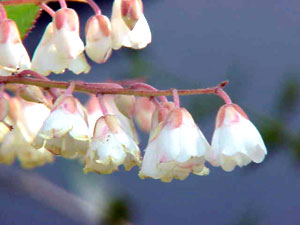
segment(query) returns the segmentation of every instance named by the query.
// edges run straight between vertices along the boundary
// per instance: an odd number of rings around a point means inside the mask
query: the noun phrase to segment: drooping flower
[[[43,150],[37,150],[32,147],[31,144],[47,116],[49,115],[50,111],[47,107],[42,104],[34,103],[25,101],[15,97],[10,99],[10,106],[11,110],[9,116],[9,122],[13,124],[14,129],[6,134],[1,141],[2,143],[0,148],[1,162],[8,164],[12,163],[16,155],[20,162],[22,167],[27,168],[33,168],[37,166],[41,166],[46,163],[53,162],[54,158],[52,154],[47,151]]]
[[[0,20],[0,53],[1,51],[0,58],[0,76],[5,76],[9,75],[13,72],[27,70],[25,69],[30,69],[31,65],[30,59],[26,50],[22,43],[17,25],[13,20],[8,19]]]
[[[146,47],[150,43],[152,38],[150,29],[143,12],[143,5],[141,0],[115,0],[113,6],[111,21],[112,27],[112,45],[113,49],[118,49],[123,46],[136,49],[140,49]]]
[[[83,53],[84,49],[84,45],[79,35],[79,21],[77,13],[72,9],[66,8],[62,8],[56,12],[53,18],[53,22],[49,23],[41,40],[39,44],[34,53],[32,61],[32,69],[41,74],[47,76],[52,72],[57,73],[63,73],[65,70],[67,68],[76,74],[79,74],[83,72],[86,73],[91,69],[87,62]]]
[[[266,147],[260,134],[254,125],[250,121],[244,111],[236,104],[226,104],[220,108],[216,120],[216,126],[212,140],[212,149],[207,155],[207,160],[214,166],[221,166],[224,171],[232,171],[237,166],[241,167],[247,165],[252,161],[256,163],[261,163],[267,153]]]
[[[116,103],[115,99],[119,97],[120,96],[109,95],[105,95],[104,94],[103,99],[104,104],[107,109],[108,113],[111,115],[115,115],[118,119],[120,122],[121,129],[124,131],[138,143],[136,131],[134,125],[132,118],[130,118],[124,115],[119,109],[116,104]],[[97,97],[93,95],[90,98],[86,105],[88,118],[89,127],[91,135],[93,134],[96,121],[102,116],[103,116],[103,113],[100,106],[99,101]]]
[[[144,157],[139,175],[141,178],[150,177],[156,179],[160,179],[165,182],[169,182],[173,179],[177,179],[184,180],[191,172],[198,175],[206,175],[210,172],[205,166],[205,155],[210,147],[202,133],[187,110],[183,108],[177,108],[173,109],[170,109],[168,115],[160,122],[153,122],[157,125],[152,127],[148,144],[146,148]],[[154,116],[158,115],[155,111]]]
[[[116,116],[108,114],[98,119],[95,126],[93,138],[92,139],[90,148],[88,150],[85,160],[85,164],[84,171],[87,172],[91,171],[96,172],[103,174],[109,174],[117,170],[119,166],[123,164],[126,170],[130,170],[133,166],[137,165],[139,166],[141,162],[139,149],[134,140],[122,129],[120,125],[120,120]]]
[[[89,146],[90,139],[86,116],[82,106],[80,104],[75,98],[69,95],[62,95],[56,100],[49,117],[45,121],[33,143],[33,146],[38,149],[41,148],[45,148],[54,154],[61,155],[66,158],[73,158],[80,157],[84,156]]]
[[[107,61],[107,60],[110,56],[112,51],[111,36],[111,25],[109,20],[106,16],[100,15],[97,15],[90,17],[86,25],[85,36],[86,34],[86,45],[85,49],[88,56],[94,61],[98,63],[103,63]]]

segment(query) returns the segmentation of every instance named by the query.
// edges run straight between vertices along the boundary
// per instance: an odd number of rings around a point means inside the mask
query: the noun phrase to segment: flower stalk
[[[106,94],[112,94],[131,95],[144,97],[167,96],[172,96],[173,94],[172,89],[168,90],[139,90],[128,88],[111,88],[102,83],[90,83],[82,81],[74,81],[75,86],[74,89],[75,92],[82,92],[92,94],[99,94],[97,93]],[[53,88],[68,89],[70,82],[59,81],[55,81],[42,79],[33,78],[21,76],[15,75],[17,76],[0,76],[0,83],[9,84],[21,84],[32,85],[48,89],[49,88]],[[228,81],[224,81],[217,86],[203,89],[185,89],[177,90],[179,96],[184,95],[214,94],[219,95],[217,90],[221,89],[228,84]]]
[[[1,20],[6,19],[7,19],[7,16],[6,11],[1,3],[0,4],[0,18]]]

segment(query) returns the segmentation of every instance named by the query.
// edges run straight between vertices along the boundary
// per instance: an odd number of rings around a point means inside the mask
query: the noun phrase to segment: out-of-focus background
[[[192,175],[185,180],[166,183],[150,179],[142,180],[137,176],[138,168],[126,173],[123,168],[111,175],[83,174],[80,162],[59,158],[52,164],[32,170],[22,170],[16,162],[13,166],[0,166],[0,224],[38,224],[49,225],[60,224],[149,225],[216,224],[235,225],[300,224],[300,99],[300,3],[296,0],[283,1],[275,0],[212,0],[144,0],[145,14],[153,34],[153,41],[146,49],[137,51],[124,48],[118,51],[114,51],[107,63],[100,65],[90,62],[92,69],[88,75],[77,76],[73,74],[52,75],[51,78],[60,80],[81,79],[87,81],[99,81],[127,79],[143,76],[147,78],[147,82],[158,88],[197,88],[213,86],[226,79],[231,80],[226,90],[235,102],[243,108],[260,131],[268,149],[268,155],[262,164],[252,164],[243,168],[237,168],[232,172],[225,172],[218,168],[211,167],[211,175],[204,177]],[[215,96],[190,96],[181,98],[182,105],[189,110],[209,141],[212,135],[216,113],[223,102]],[[51,18],[44,12],[35,27],[25,40],[25,45],[32,54],[40,39],[47,24]],[[87,5],[80,3],[68,3],[79,12],[82,29],[82,39],[85,23],[93,12]],[[97,1],[105,15],[111,16],[112,0]],[[147,134],[141,134],[141,150],[147,143]],[[51,3],[50,6],[57,10],[58,3]]]

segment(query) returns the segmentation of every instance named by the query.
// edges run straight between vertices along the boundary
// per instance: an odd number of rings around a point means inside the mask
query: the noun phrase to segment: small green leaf
[[[32,28],[36,21],[40,13],[40,7],[36,5],[32,4],[23,4],[21,5],[11,5],[5,6],[7,13],[8,18],[12,19],[13,20],[17,23],[21,36],[22,40]]]

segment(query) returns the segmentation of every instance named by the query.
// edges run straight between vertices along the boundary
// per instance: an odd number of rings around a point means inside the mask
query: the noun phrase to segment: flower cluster
[[[160,91],[147,84],[130,81],[122,86],[116,83],[55,82],[42,76],[52,73],[63,73],[67,68],[75,73],[88,72],[90,68],[85,58],[84,51],[94,62],[103,63],[108,59],[113,49],[118,49],[123,46],[138,49],[143,48],[151,42],[151,33],[143,13],[143,5],[141,0],[114,0],[111,22],[100,10],[92,0],[87,0],[95,10],[95,15],[88,20],[85,33],[86,41],[85,47],[79,35],[79,19],[77,13],[66,6],[65,2],[60,0],[62,8],[55,12],[42,2],[41,6],[54,18],[48,25],[31,61],[21,41],[18,29],[14,21],[7,19],[0,7],[0,52],[0,80],[0,163],[11,164],[17,157],[24,168],[32,168],[53,161],[55,155],[70,159],[79,159],[84,165],[83,172],[96,172],[102,174],[109,174],[118,170],[122,164],[127,171],[136,166],[140,168],[139,174],[141,178],[151,177],[166,182],[176,179],[183,180],[192,173],[198,175],[209,175],[209,170],[206,166],[207,162],[226,171],[231,171],[237,166],[242,167],[252,162],[261,163],[268,152],[258,131],[241,108],[232,102],[223,89],[227,82],[215,87],[189,92],[195,94],[216,94],[226,102],[219,110],[216,121],[216,127],[210,145],[188,111],[180,106],[178,90]],[[150,133],[145,153],[141,154],[139,147],[139,139],[135,129],[136,124],[142,131]],[[77,90],[92,94],[84,106],[72,93]],[[165,96],[173,94],[173,102],[168,100]],[[58,84],[60,88],[67,88],[64,91],[54,86]],[[7,90],[14,94],[9,96]],[[28,78],[27,74],[36,78]],[[23,72],[15,74],[18,70]]]
[[[225,99],[226,104],[221,107],[217,115],[215,131],[210,145],[188,111],[179,106],[179,99],[174,92],[174,102],[168,101],[165,97],[159,100],[155,98],[137,97],[129,95],[91,95],[88,101],[84,107],[72,94],[74,87],[72,83],[67,90],[59,93],[59,97],[55,98],[51,105],[51,97],[47,95],[38,101],[28,95],[20,95],[16,97],[10,97],[3,91],[1,97],[1,124],[0,135],[2,144],[0,150],[0,162],[8,164],[12,163],[15,156],[19,158],[23,166],[29,168],[53,161],[53,154],[69,159],[80,159],[84,164],[84,172],[96,172],[102,174],[109,174],[117,170],[121,164],[128,170],[135,166],[141,167],[139,174],[140,178],[151,177],[168,183],[173,179],[183,180],[191,173],[198,175],[208,175],[209,171],[205,164],[207,162],[226,171],[231,171],[237,166],[241,167],[253,162],[258,163],[262,162],[267,152],[263,141],[258,131],[241,108],[227,99],[227,94],[218,87],[216,93]],[[150,132],[148,144],[142,159],[139,147],[138,138],[135,128],[136,123],[143,131]],[[13,131],[9,131],[9,124],[13,125]],[[115,87],[123,88],[118,85],[110,84]],[[23,100],[24,96],[30,101]]]
[[[18,29],[14,21],[6,18],[0,20],[0,50],[2,54],[0,56],[0,75],[4,76],[9,75],[17,71],[31,69],[42,75],[46,76],[53,72],[57,74],[62,73],[67,69],[77,74],[89,72],[90,67],[85,57],[84,50],[89,58],[97,63],[105,63],[112,53],[112,49],[117,50],[123,46],[136,49],[140,49],[146,47],[151,41],[151,32],[143,12],[143,5],[141,0],[114,0],[111,20],[101,13],[100,9],[96,5],[95,14],[88,19],[85,29],[85,36],[86,44],[84,44],[80,37],[80,31],[79,18],[75,10],[69,8],[65,5],[60,9],[55,12],[42,2],[41,7],[52,16],[52,21],[47,26],[43,36],[33,55],[31,62],[27,52],[22,43]]]

